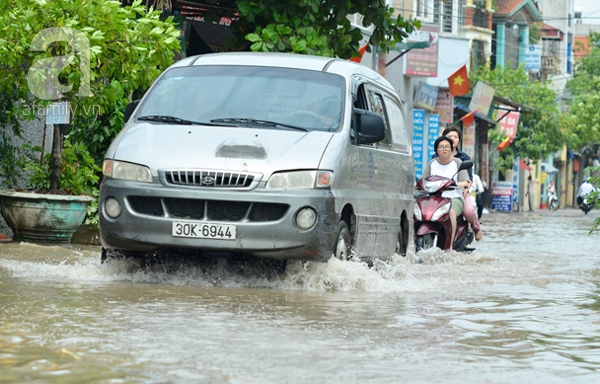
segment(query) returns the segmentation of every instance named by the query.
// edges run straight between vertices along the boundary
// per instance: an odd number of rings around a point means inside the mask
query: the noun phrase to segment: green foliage
[[[132,6],[122,7],[119,1],[91,0],[0,0],[0,31],[0,76],[11,81],[0,81],[0,100],[10,100],[0,104],[1,112],[10,116],[9,123],[0,119],[0,127],[15,126],[15,121],[35,117],[33,111],[39,110],[49,102],[30,95],[38,96],[43,87],[34,88],[28,81],[33,80],[45,85],[44,80],[53,80],[37,65],[62,56],[68,57],[65,68],[58,68],[58,85],[63,87],[61,99],[71,102],[72,120],[72,130],[75,141],[87,143],[92,156],[99,164],[109,144],[122,128],[124,108],[133,92],[147,89],[158,75],[174,61],[175,52],[180,49],[179,42],[180,33],[170,17],[162,21],[160,12],[147,12],[141,0],[136,0]],[[70,28],[83,38],[52,42],[41,50],[32,50],[34,37],[48,28]],[[5,166],[3,156],[0,176],[13,180],[12,170]],[[89,88],[86,89],[86,70],[89,65]],[[77,41],[86,43],[75,50]]]
[[[598,110],[600,99],[600,47],[597,46],[600,39],[600,34],[591,32],[589,39],[590,43],[593,47],[589,54],[583,58],[581,62],[577,63],[574,77],[567,82],[567,87],[571,92],[573,97],[567,117],[568,131],[568,144],[574,149],[583,154],[591,151],[595,151],[597,144],[600,143],[600,114]]]
[[[537,44],[541,38],[543,24],[541,22],[537,22],[532,24],[529,26],[529,44]]]
[[[352,27],[348,16],[357,13],[363,16],[362,23],[364,27],[374,26],[374,30],[369,39],[369,44],[376,46],[387,52],[416,28],[420,28],[420,22],[416,20],[404,20],[401,15],[395,17],[392,10],[384,0],[295,0],[291,1],[269,0],[243,0],[215,1],[208,0],[207,3],[217,4],[230,10],[230,16],[236,10],[240,17],[233,21],[231,26],[235,37],[228,43],[233,50],[242,50],[249,49],[253,51],[288,52],[345,58],[358,57],[359,44],[363,37],[360,30]],[[215,20],[223,14],[221,8],[210,14],[206,14],[207,20]]]
[[[93,196],[98,190],[97,186],[101,170],[93,158],[89,153],[85,144],[81,143],[72,144],[67,140],[64,145],[62,153],[61,174],[61,191],[66,194],[77,195],[88,195]],[[29,162],[25,165],[24,169],[30,173],[29,186],[33,189],[40,191],[47,191],[50,187],[50,164],[51,154],[45,154],[41,162],[37,161]],[[32,150],[43,153],[42,147],[33,147]]]
[[[590,193],[588,198],[592,201],[595,201],[595,208],[600,210],[600,192],[597,190]],[[588,174],[594,174],[598,175],[600,172],[600,167],[596,166],[597,167],[589,167],[585,168],[584,173]],[[600,176],[590,176],[589,180],[597,189],[600,185]],[[595,219],[594,223],[589,233],[590,234],[596,230],[600,224],[600,217]]]
[[[478,69],[478,71],[470,75],[472,82],[481,81],[495,88],[495,94],[526,106],[521,112],[517,131],[515,139],[511,146],[513,152],[501,156],[518,156],[535,160],[541,159],[562,148],[565,142],[565,133],[563,129],[564,120],[555,102],[556,92],[550,88],[549,83],[530,81],[529,77],[523,66],[516,69],[497,67],[492,71],[487,65]],[[497,132],[496,137],[497,143],[492,141],[492,145],[497,145],[501,139],[501,134]]]

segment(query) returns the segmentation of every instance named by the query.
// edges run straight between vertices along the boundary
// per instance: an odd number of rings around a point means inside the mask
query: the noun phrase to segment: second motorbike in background
[[[551,210],[556,210],[559,208],[559,204],[557,196],[555,193],[552,193],[548,195],[548,209]]]
[[[415,188],[425,195],[417,197],[414,206],[414,228],[416,251],[437,247],[443,250],[450,250],[452,227],[449,215],[452,203],[451,199],[442,196],[443,191],[458,188],[454,180],[439,176],[429,176],[418,181]],[[474,234],[465,218],[461,214],[457,219],[456,231],[452,249],[459,252],[471,250],[467,248],[474,240]],[[473,161],[463,161],[458,170],[466,170],[472,167]]]

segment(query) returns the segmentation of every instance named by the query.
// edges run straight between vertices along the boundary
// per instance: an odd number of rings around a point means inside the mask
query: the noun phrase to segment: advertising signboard
[[[422,178],[423,165],[424,131],[425,111],[415,109],[413,112],[413,140],[412,140],[414,164],[415,180]]]
[[[412,76],[437,77],[438,73],[438,64],[439,28],[438,26],[423,24],[421,29],[410,34],[407,40],[408,42],[429,41],[429,47],[421,49],[416,49],[409,51],[406,55],[405,75]]]
[[[438,97],[438,88],[435,87],[423,82],[421,82],[417,91],[415,103],[415,107],[422,108],[432,111],[435,109],[437,97]]]
[[[512,206],[513,186],[511,182],[494,182],[492,185],[492,199],[491,208],[496,211],[501,212],[512,212]]]
[[[507,111],[512,108],[502,105],[501,105],[498,112],[498,117],[502,118],[499,123],[500,125],[500,129],[505,132],[508,137],[514,139],[516,134],[520,115],[519,111]]]
[[[540,70],[541,66],[542,49],[541,45],[534,45],[530,44],[526,49],[524,58],[525,64],[525,70]]]
[[[430,160],[435,153],[434,144],[436,140],[439,136],[439,128],[440,126],[439,115],[434,114],[430,114],[428,120],[428,145],[427,158],[423,160],[425,164]]]

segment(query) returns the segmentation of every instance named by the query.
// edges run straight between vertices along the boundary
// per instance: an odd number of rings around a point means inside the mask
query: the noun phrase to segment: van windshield
[[[264,127],[274,129],[299,129],[303,131],[321,130],[326,131],[337,131],[341,128],[345,79],[335,74],[299,69],[251,66],[191,66],[171,69],[160,78],[144,101],[136,115],[137,119],[167,122],[180,120],[188,123],[233,126]]]

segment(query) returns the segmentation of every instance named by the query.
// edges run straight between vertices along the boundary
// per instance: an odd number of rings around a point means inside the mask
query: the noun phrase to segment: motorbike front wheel
[[[422,235],[417,237],[416,250],[416,252],[429,249],[436,247],[437,239],[437,234],[433,234],[429,233],[431,234]]]
[[[551,200],[550,206],[549,208],[555,211],[558,209],[558,202],[557,200],[553,200],[552,202]]]

